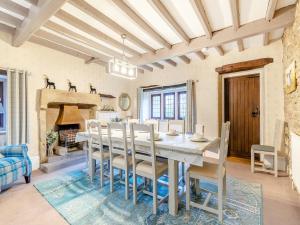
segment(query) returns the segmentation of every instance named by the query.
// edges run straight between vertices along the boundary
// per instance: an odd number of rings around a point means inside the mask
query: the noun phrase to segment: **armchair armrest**
[[[27,145],[23,144],[19,145],[15,145],[1,146],[0,149],[0,153],[4,155],[6,157],[23,157],[25,158],[29,156],[27,156],[28,148],[27,150]]]

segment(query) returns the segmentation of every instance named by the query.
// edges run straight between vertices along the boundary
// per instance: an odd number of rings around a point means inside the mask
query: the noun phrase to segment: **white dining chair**
[[[128,124],[135,123],[139,123],[139,119],[129,119],[127,120]]]
[[[159,130],[159,132],[167,133],[169,130],[169,121],[167,120],[159,120],[159,126],[158,124]]]
[[[144,124],[148,125],[153,124],[154,126],[154,131],[157,132],[159,131],[159,121],[154,119],[149,119],[147,120],[146,121],[145,119]]]
[[[256,171],[271,173],[276,177],[278,176],[278,161],[280,160],[284,161],[286,157],[284,155],[281,150],[282,150],[283,143],[284,139],[284,132],[285,122],[278,119],[277,118],[274,131],[274,135],[273,146],[263,145],[252,145],[251,148],[251,172],[253,173]],[[273,161],[273,165],[269,168],[267,168],[263,162],[257,161],[255,159],[255,154],[259,155],[260,160],[269,157],[271,157],[271,161]]]
[[[202,167],[193,165],[189,167],[186,173],[186,209],[188,213],[190,210],[190,206],[198,208],[218,215],[219,222],[223,222],[223,205],[224,197],[226,193],[226,160],[228,149],[229,138],[230,126],[230,122],[227,122],[222,125],[221,139],[220,144],[220,152],[218,162],[217,164],[209,163],[204,162]],[[208,192],[203,204],[198,203],[191,201],[190,186],[190,178],[197,179],[200,184],[200,180],[207,180],[215,183],[218,187],[217,196],[218,203],[217,209],[210,207],[208,203],[209,203],[211,196],[215,193],[210,190],[204,190]]]
[[[115,168],[121,171],[120,176],[120,181],[122,180],[122,171],[125,171],[125,199],[128,200],[129,192],[129,171],[132,165],[132,157],[128,155],[127,133],[126,128],[126,124],[124,123],[109,123],[108,126],[108,137],[110,153],[110,191],[113,192],[114,188],[114,170]],[[116,131],[117,130],[121,130],[122,135],[116,135],[112,133]]]
[[[185,121],[183,120],[169,120],[169,131],[172,130],[174,130],[178,132],[179,133],[184,134],[185,132]]]
[[[156,160],[156,152],[154,138],[154,124],[147,125],[143,124],[130,124],[131,141],[132,154],[133,174],[133,201],[135,205],[137,202],[137,176],[141,176],[152,181],[153,190],[151,194],[153,197],[153,214],[156,214],[158,205],[165,200],[165,197],[160,199],[158,203],[157,180],[168,170],[168,164],[164,162]],[[140,139],[136,138],[136,132],[140,131],[145,132],[150,136],[146,147],[142,147],[139,144]],[[141,141],[146,141],[145,139]]]
[[[110,155],[109,150],[103,148],[102,135],[101,122],[93,120],[87,122],[87,128],[89,136],[89,173],[91,180],[93,180],[95,173],[96,164],[96,160],[98,160],[100,165],[100,187],[103,187],[104,177],[104,164],[105,160],[106,162],[110,159]]]

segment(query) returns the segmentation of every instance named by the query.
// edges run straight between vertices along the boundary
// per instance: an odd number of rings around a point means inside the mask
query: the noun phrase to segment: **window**
[[[187,98],[186,91],[181,91],[183,92],[178,92],[178,119],[185,119],[186,115],[187,103]]]
[[[151,95],[151,118],[154,119],[160,119],[161,117],[161,95],[159,94],[155,94]]]
[[[5,74],[1,70],[0,77],[0,131],[5,131],[6,129],[6,117],[5,113],[6,101],[6,92],[5,94],[6,88],[6,80],[7,82],[6,71]]]
[[[165,93],[164,96],[164,119],[175,119],[175,94],[174,92],[172,93]]]

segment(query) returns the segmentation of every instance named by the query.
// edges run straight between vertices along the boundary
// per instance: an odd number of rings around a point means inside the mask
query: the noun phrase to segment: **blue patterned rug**
[[[115,192],[110,193],[108,182],[101,190],[99,186],[99,180],[91,181],[85,172],[77,170],[66,174],[53,180],[45,181],[35,184],[36,188],[42,195],[65,219],[69,224],[78,225],[113,225],[122,224],[131,225],[147,224],[151,225],[158,224],[162,225],[173,224],[189,224],[193,225],[200,224],[202,225],[207,224],[212,225],[219,224],[217,216],[213,214],[191,207],[191,215],[187,217],[184,200],[180,202],[178,216],[172,216],[168,214],[168,207],[167,202],[160,205],[156,217],[152,213],[152,197],[143,194],[139,194],[138,203],[135,207],[132,202],[132,195],[127,202],[124,198],[124,186],[117,183],[115,185]],[[261,185],[258,184],[248,183],[229,177],[227,179],[227,191],[226,202],[224,208],[224,224],[241,225],[262,225],[262,194]],[[201,183],[201,188],[208,189],[217,187],[206,182]],[[202,202],[206,194],[202,192],[201,197],[193,196],[194,200]],[[167,191],[167,187],[160,186],[159,191],[160,195],[164,195]],[[209,204],[215,207],[217,198],[213,197]]]

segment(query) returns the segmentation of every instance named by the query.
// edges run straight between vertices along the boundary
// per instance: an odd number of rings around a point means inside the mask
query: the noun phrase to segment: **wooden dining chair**
[[[157,210],[157,206],[166,198],[162,198],[158,203],[157,180],[168,170],[168,164],[161,161],[157,161],[156,157],[156,153],[154,137],[154,124],[147,125],[143,124],[130,124],[131,141],[132,155],[133,179],[133,201],[135,205],[137,202],[137,176],[141,176],[148,179],[152,180],[153,190],[151,194],[153,197],[153,214],[156,214]],[[147,135],[149,135],[149,140],[141,140],[137,138],[136,133],[138,131],[140,131]],[[139,145],[140,141],[147,142],[147,145],[143,144],[143,146]]]
[[[219,155],[218,164],[208,163],[204,162],[202,167],[193,165],[189,167],[186,173],[186,209],[188,213],[191,205],[192,206],[218,215],[219,221],[223,221],[223,199],[226,192],[226,160],[228,149],[229,138],[230,126],[230,122],[227,122],[222,125],[221,139],[220,142],[220,151]],[[217,195],[218,205],[217,209],[208,206],[209,201],[213,193],[211,190],[206,190],[208,193],[206,198],[203,204],[201,204],[191,201],[190,186],[190,178],[194,178],[200,182],[201,179],[207,180],[213,182],[217,185],[218,189]]]
[[[169,130],[169,121],[167,120],[159,120],[159,126],[158,124],[159,130],[159,132],[167,133]]]
[[[169,120],[169,131],[172,130],[172,129],[177,131],[178,133],[183,134],[185,133],[185,121],[183,120]]]
[[[89,136],[89,173],[91,180],[93,180],[95,173],[96,164],[96,160],[98,160],[100,165],[100,187],[103,187],[104,177],[104,162],[109,160],[110,158],[109,150],[103,148],[102,135],[101,122],[93,120],[89,121],[87,121],[87,128]]]
[[[147,120],[146,121],[145,119],[144,124],[148,125],[153,124],[154,126],[154,132],[158,132],[159,130],[159,121],[154,119],[149,119]]]
[[[127,134],[126,129],[126,124],[124,123],[109,123],[108,126],[108,137],[110,153],[110,191],[113,192],[114,188],[114,170],[115,168],[122,171],[122,170],[125,171],[125,199],[128,200],[129,192],[129,172],[130,168],[132,165],[132,159],[128,154]],[[122,135],[120,136],[115,135],[112,133],[116,130],[121,130]],[[120,182],[122,178],[121,173],[120,172]]]

